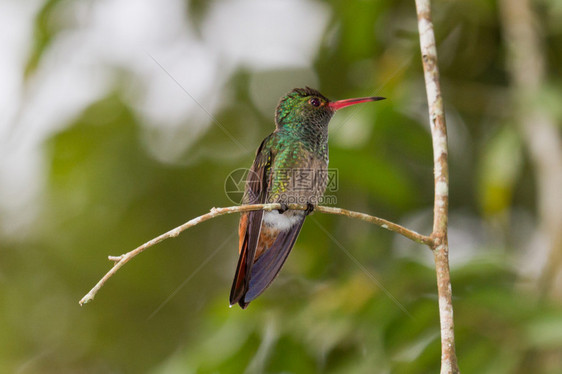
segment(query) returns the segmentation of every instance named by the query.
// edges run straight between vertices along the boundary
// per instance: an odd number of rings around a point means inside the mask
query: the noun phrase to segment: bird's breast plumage
[[[304,204],[311,203],[317,206],[317,200],[323,195],[327,182],[327,162],[304,150],[289,151],[282,155],[271,169],[269,175],[267,200],[270,202],[280,202],[288,204]]]

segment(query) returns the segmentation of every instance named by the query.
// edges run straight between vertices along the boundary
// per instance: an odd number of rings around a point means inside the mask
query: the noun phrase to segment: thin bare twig
[[[133,250],[119,256],[108,256],[109,260],[114,261],[114,266],[100,280],[79,302],[80,306],[93,300],[98,291],[106,282],[110,278],[124,265],[133,258],[148,248],[153,246],[167,239],[175,237],[187,229],[210,219],[227,214],[243,212],[263,209],[269,211],[282,208],[280,204],[275,203],[271,204],[257,204],[236,206],[219,208],[212,208],[210,212],[195,218],[147,242]],[[425,244],[429,246],[433,246],[433,238],[423,235],[387,220],[362,213],[334,207],[317,206],[314,211],[329,214],[341,215],[359,219],[379,226],[386,229],[400,234],[408,238],[421,244]],[[306,210],[308,206],[304,205],[289,204],[289,208],[295,210]]]
[[[447,154],[447,135],[443,103],[440,86],[435,38],[431,17],[430,0],[416,0],[420,43],[429,108],[434,157],[434,182],[435,186],[434,209],[434,221],[432,237],[434,241],[432,246],[436,268],[439,310],[441,330],[441,373],[459,373],[455,347],[452,296],[449,265],[449,253],[447,229],[448,225],[448,190],[449,182]]]

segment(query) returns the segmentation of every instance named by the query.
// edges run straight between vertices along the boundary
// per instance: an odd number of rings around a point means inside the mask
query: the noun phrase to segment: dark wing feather
[[[240,300],[240,305],[244,307],[251,301],[258,297],[271,283],[275,279],[293,247],[300,232],[306,216],[303,214],[299,222],[286,231],[281,231],[272,246],[261,256],[260,256],[251,269],[251,275],[248,289],[243,300]]]
[[[254,261],[255,254],[259,239],[263,214],[263,210],[245,212],[241,218],[239,231],[241,238],[240,242],[239,259],[230,295],[230,306],[238,302],[241,307],[245,308],[243,297],[247,291],[251,272]],[[255,204],[266,202],[267,186],[267,171],[271,164],[272,155],[264,149],[264,145],[270,138],[266,138],[257,150],[255,159],[248,175],[244,200],[244,204]]]

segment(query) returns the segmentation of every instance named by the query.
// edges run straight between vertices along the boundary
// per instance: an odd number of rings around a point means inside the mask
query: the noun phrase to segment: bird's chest
[[[310,149],[304,144],[298,142],[289,145],[276,154],[273,167],[270,169],[267,177],[269,190],[268,193],[268,201],[273,202],[280,202],[288,204],[304,204],[311,203],[317,206],[318,198],[323,195],[328,179],[328,157],[327,153],[321,153],[316,150]]]
[[[271,202],[280,202],[288,204],[305,204],[310,203],[317,205],[318,199],[325,191],[328,179],[327,164],[317,165],[306,164],[301,166],[286,168],[275,171],[271,178],[270,189],[268,193],[268,200]]]

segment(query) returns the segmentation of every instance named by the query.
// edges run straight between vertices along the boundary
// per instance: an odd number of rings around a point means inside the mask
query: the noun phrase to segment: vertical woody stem
[[[510,74],[513,96],[513,119],[519,127],[522,139],[526,144],[535,175],[537,194],[536,200],[540,234],[544,237],[544,245],[548,247],[548,258],[541,272],[539,280],[539,292],[545,296],[549,294],[557,299],[562,292],[562,288],[557,286],[562,267],[562,200],[562,138],[558,121],[552,110],[548,110],[537,100],[544,92],[548,77],[547,59],[543,37],[544,31],[534,8],[534,3],[529,0],[503,0],[499,2],[503,37],[507,46],[506,61],[507,70]]]
[[[434,242],[433,249],[436,268],[441,334],[441,344],[442,348],[441,361],[441,374],[459,372],[455,349],[452,297],[448,254],[449,250],[447,233],[448,215],[448,190],[447,135],[442,97],[440,88],[435,37],[431,19],[430,0],[416,0],[420,41],[429,111],[434,157],[434,182],[435,186],[433,236]]]

